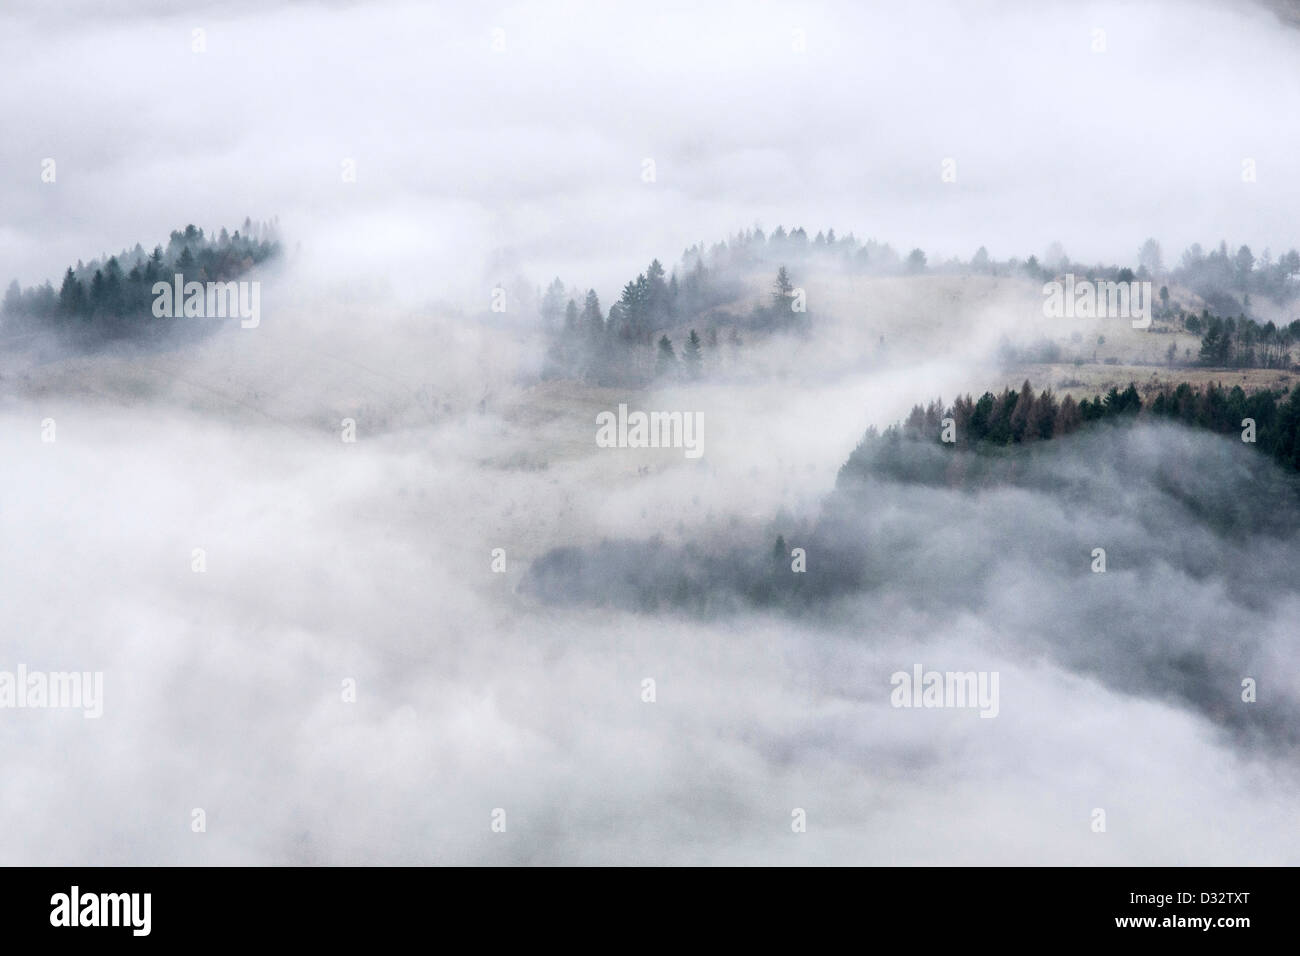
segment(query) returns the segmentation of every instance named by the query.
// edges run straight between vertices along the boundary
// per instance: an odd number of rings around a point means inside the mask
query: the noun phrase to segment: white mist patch
[[[0,724],[11,771],[0,780],[0,811],[15,824],[3,858],[12,863],[190,863],[955,863],[1284,863],[1300,852],[1289,823],[1300,810],[1287,766],[1229,746],[1204,719],[1170,704],[1116,691],[1043,658],[1033,603],[1053,604],[1069,576],[975,541],[1016,514],[1029,544],[1070,531],[1069,515],[1019,492],[990,499],[973,512],[967,500],[941,489],[879,495],[873,547],[900,569],[886,588],[857,595],[851,623],[753,612],[713,623],[664,614],[534,606],[513,591],[530,555],[586,536],[665,529],[677,521],[650,506],[688,500],[695,489],[748,505],[749,469],[722,467],[706,484],[691,464],[622,479],[620,457],[593,448],[586,414],[553,420],[556,435],[571,430],[576,452],[537,471],[501,465],[536,442],[535,426],[475,408],[371,435],[344,445],[328,422],[309,428],[305,392],[276,397],[277,418],[295,411],[296,428],[257,415],[228,424],[229,407],[190,408],[172,397],[127,409],[60,400],[55,408],[8,404],[0,414],[4,501],[0,534],[25,546],[0,551],[0,585],[17,659],[69,661],[113,675],[112,706],[95,722],[29,709]],[[902,660],[945,671],[998,673],[998,720],[972,720],[973,709],[890,707],[889,680]],[[1003,601],[956,617],[914,610],[919,595],[982,586],[988,560]],[[800,446],[805,402],[767,407],[769,453],[792,456]],[[1167,605],[1218,602],[1210,583],[1174,578],[1160,584]],[[1146,536],[1125,509],[1100,528],[1111,543]],[[1294,606],[1280,609],[1268,645],[1275,666],[1293,667],[1278,646]],[[741,405],[757,394],[739,387],[700,406]],[[39,443],[40,419],[58,417],[58,442]],[[625,514],[632,487],[645,497],[647,517]],[[1109,831],[1092,834],[1088,814],[1106,807]],[[209,812],[207,832],[189,831],[192,807]],[[790,833],[791,808],[807,810],[807,832]],[[490,830],[494,807],[507,811],[507,833]],[[193,572],[192,548],[206,549],[206,571]],[[503,549],[506,573],[493,573],[492,549]],[[645,679],[655,680],[654,702],[642,699]],[[773,484],[756,505],[781,500]]]

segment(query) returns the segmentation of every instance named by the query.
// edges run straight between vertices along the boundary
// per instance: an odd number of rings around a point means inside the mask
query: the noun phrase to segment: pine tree
[[[772,296],[778,309],[784,307],[785,311],[789,311],[789,304],[793,298],[793,285],[785,265],[780,265],[774,284]]]
[[[1023,440],[1046,440],[1053,438],[1055,426],[1059,412],[1059,408],[1056,400],[1049,388],[1042,391],[1036,400],[1031,411],[1027,429]]]
[[[988,429],[983,439],[993,444],[1004,445],[1012,443],[1013,439],[1011,423],[1011,416],[1018,399],[1018,393],[1005,387],[1003,392],[996,398],[991,408],[988,423]]]
[[[589,339],[594,342],[602,340],[605,329],[604,319],[601,313],[601,309],[597,295],[593,290],[588,290],[580,320],[582,326],[585,330]]]
[[[650,265],[646,274],[645,294],[646,308],[649,320],[652,326],[663,323],[668,319],[670,301],[668,284],[665,279],[665,270],[659,260],[655,258]]]
[[[103,310],[106,304],[105,297],[105,280],[101,270],[95,269],[90,286],[89,299],[90,313],[94,314]]]
[[[1073,397],[1067,394],[1061,402],[1054,426],[1054,435],[1061,436],[1073,432],[1082,424],[1082,417],[1078,406]]]
[[[793,321],[794,286],[784,265],[779,268],[773,287],[772,298],[771,321],[778,323]]]
[[[676,355],[670,340],[665,333],[659,340],[655,371],[656,377],[670,377],[677,372],[678,364]]]
[[[1022,386],[1009,417],[1011,436],[1012,442],[1021,442],[1025,439],[1036,398],[1030,383],[1027,379]]]
[[[73,270],[70,266],[66,272],[59,293],[59,314],[69,317],[80,314],[83,308],[84,290],[80,282],[75,275]]]
[[[584,351],[583,372],[588,381],[599,382],[604,378],[608,359],[604,320],[597,295],[593,290],[588,290],[579,323],[579,327],[584,338]]]
[[[645,274],[639,274],[635,281],[627,283],[623,289],[620,301],[627,325],[629,338],[648,342],[651,329],[648,298],[648,284]]]
[[[559,350],[560,364],[566,374],[575,374],[584,348],[584,333],[580,324],[579,311],[575,301],[571,298],[566,306],[562,344]]]
[[[691,329],[684,350],[683,357],[688,375],[693,379],[698,379],[702,371],[702,358],[701,341],[695,330]]]
[[[565,309],[565,290],[562,281],[558,277],[553,280],[539,304],[539,313],[543,320],[544,327],[552,331],[561,324]]]

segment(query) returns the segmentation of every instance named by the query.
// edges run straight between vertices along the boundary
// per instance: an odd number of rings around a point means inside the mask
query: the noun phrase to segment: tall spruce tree
[[[684,349],[683,358],[688,375],[693,379],[698,379],[702,371],[702,344],[700,338],[695,330],[691,329]]]

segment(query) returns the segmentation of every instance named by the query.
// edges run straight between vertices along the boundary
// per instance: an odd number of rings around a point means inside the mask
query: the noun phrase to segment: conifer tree
[[[678,368],[677,358],[670,340],[665,333],[658,341],[658,351],[656,360],[655,375],[660,378],[669,377],[675,374]]]
[[[683,358],[688,375],[693,379],[698,379],[702,371],[702,351],[700,338],[695,330],[691,329],[684,350]]]

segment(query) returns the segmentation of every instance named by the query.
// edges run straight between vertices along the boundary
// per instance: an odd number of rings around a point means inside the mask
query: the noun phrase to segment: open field
[[[1091,363],[1080,365],[1056,363],[1012,365],[990,384],[989,390],[996,392],[1005,387],[1018,388],[1027,379],[1037,388],[1051,387],[1060,397],[1070,393],[1076,400],[1104,393],[1112,387],[1122,389],[1133,382],[1144,396],[1167,385],[1172,386],[1185,382],[1198,387],[1213,383],[1229,388],[1240,385],[1247,393],[1264,389],[1280,389],[1292,387],[1300,378],[1297,373],[1274,369],[1220,369],[1197,366],[1152,367],[1143,365],[1099,365]]]

